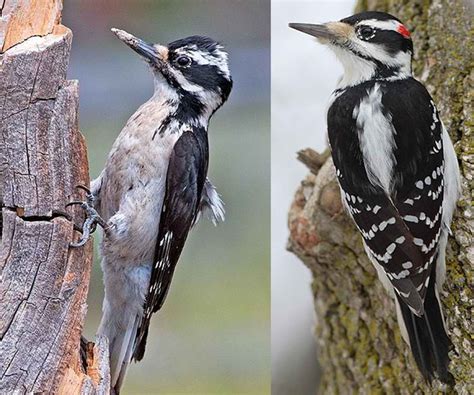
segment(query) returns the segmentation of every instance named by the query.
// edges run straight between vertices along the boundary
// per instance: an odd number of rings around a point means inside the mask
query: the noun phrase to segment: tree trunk
[[[354,225],[343,210],[332,161],[319,158],[313,154],[302,153],[312,172],[302,183],[297,192],[289,214],[290,237],[288,247],[312,270],[314,299],[317,318],[316,336],[320,347],[319,357],[324,373],[320,391],[325,394],[362,392],[367,393],[437,393],[441,387],[437,382],[431,388],[422,380],[408,347],[401,338],[396,321],[394,303],[381,286],[374,270],[364,252],[361,239]],[[447,278],[442,296],[448,331],[456,349],[451,354],[450,370],[455,378],[455,388],[446,389],[448,393],[474,393],[473,372],[473,357],[474,353],[472,311],[474,299],[473,289],[474,257],[473,234],[474,229],[472,193],[474,161],[472,131],[473,97],[473,58],[472,3],[463,0],[403,1],[376,0],[358,2],[357,11],[368,9],[389,12],[399,17],[411,31],[415,46],[414,74],[425,83],[436,102],[455,145],[462,173],[463,194],[452,226],[454,237],[450,238],[447,257]]]
[[[72,36],[71,31],[61,24],[62,0],[1,0],[0,5],[0,198],[2,205],[2,236],[0,249],[0,393],[106,393],[108,389],[108,357],[106,339],[100,339],[95,346],[91,343],[84,346],[81,359],[81,334],[87,307],[86,302],[92,259],[92,242],[79,249],[71,249],[68,244],[78,237],[83,218],[80,208],[66,210],[65,205],[70,200],[84,198],[74,186],[78,184],[89,185],[87,154],[85,142],[78,128],[78,82],[66,80]]]

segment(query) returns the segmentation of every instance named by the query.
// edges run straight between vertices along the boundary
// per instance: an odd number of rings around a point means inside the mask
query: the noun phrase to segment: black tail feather
[[[412,352],[415,360],[420,371],[425,378],[430,381],[433,379],[433,370],[431,366],[429,346],[426,341],[422,325],[420,325],[420,319],[408,308],[408,313],[406,315],[405,306],[401,307],[403,316],[409,337]],[[410,324],[406,324],[409,319]]]
[[[445,330],[441,311],[441,307],[435,292],[436,281],[435,268],[433,268],[431,277],[424,303],[424,313],[422,317],[415,315],[405,303],[398,297],[399,302],[402,315],[407,331],[413,356],[420,371],[426,380],[431,381],[435,376],[441,381],[448,384],[453,384],[453,376],[448,372],[449,358],[448,354],[452,344]]]
[[[149,324],[146,324],[146,326],[142,335],[143,336],[139,336],[139,335],[141,331],[138,331],[137,337],[135,340],[136,343],[134,347],[134,351],[132,357],[132,359],[136,361],[137,362],[141,361],[144,355],[146,346],[149,327]]]

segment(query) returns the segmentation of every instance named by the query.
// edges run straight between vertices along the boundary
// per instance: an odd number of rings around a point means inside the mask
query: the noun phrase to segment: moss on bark
[[[288,248],[299,256],[313,273],[313,291],[318,322],[316,334],[320,348],[320,361],[324,371],[321,393],[347,393],[351,392],[408,394],[421,393],[474,393],[474,354],[472,313],[474,304],[474,256],[473,235],[474,231],[473,186],[474,173],[473,106],[473,52],[472,5],[462,0],[403,1],[385,0],[359,0],[356,11],[371,9],[390,12],[403,21],[412,33],[415,47],[414,70],[416,77],[424,82],[437,104],[443,120],[454,142],[462,173],[463,192],[453,224],[454,237],[450,239],[447,257],[447,278],[442,296],[449,333],[456,349],[450,354],[452,361],[450,368],[456,383],[453,388],[443,388],[438,382],[430,386],[422,380],[407,346],[401,338],[396,321],[393,302],[383,289],[363,250],[362,242],[354,226],[343,211],[331,160],[327,161],[316,174],[310,174],[303,182],[297,192],[289,214],[290,239]]]

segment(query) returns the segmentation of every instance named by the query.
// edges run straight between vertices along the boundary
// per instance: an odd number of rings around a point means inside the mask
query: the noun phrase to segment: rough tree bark
[[[0,393],[108,393],[108,358],[106,341],[100,338],[96,345],[89,342],[80,353],[81,332],[86,312],[86,303],[92,258],[92,242],[81,249],[71,249],[68,244],[78,237],[82,216],[80,209],[65,209],[66,202],[81,197],[75,185],[89,183],[87,155],[85,141],[78,128],[78,82],[66,80],[72,36],[71,31],[61,24],[62,0],[0,0],[0,201],[2,205],[3,228],[0,251]]]
[[[319,357],[324,373],[320,393],[437,393],[442,389],[437,382],[432,388],[423,382],[412,357],[398,330],[393,303],[377,280],[375,272],[364,253],[361,240],[354,226],[342,209],[339,191],[331,161],[306,151],[301,154],[312,172],[302,183],[297,192],[289,214],[290,237],[288,247],[312,270],[314,299],[317,318],[316,336],[320,347]],[[450,240],[447,261],[447,279],[442,296],[449,333],[455,347],[450,368],[457,384],[446,392],[463,394],[474,393],[474,355],[472,314],[474,297],[473,289],[474,259],[473,233],[474,227],[472,199],[474,164],[473,119],[473,59],[472,2],[460,0],[412,0],[408,1],[368,0],[358,2],[357,11],[368,9],[386,11],[398,16],[411,30],[416,49],[414,69],[416,76],[425,83],[436,102],[455,145],[462,173],[463,195],[459,202],[453,225],[454,236]]]

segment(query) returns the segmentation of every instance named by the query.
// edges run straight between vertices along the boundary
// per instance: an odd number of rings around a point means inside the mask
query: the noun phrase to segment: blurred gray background
[[[319,379],[319,369],[316,363],[316,349],[313,333],[314,319],[309,270],[293,255],[285,250],[288,235],[287,224],[287,213],[296,190],[308,172],[304,165],[296,160],[296,151],[308,147],[321,151],[326,148],[326,110],[329,97],[342,73],[342,68],[328,49],[318,44],[309,36],[288,28],[288,22],[321,23],[342,18],[353,13],[354,0],[326,1],[292,1],[272,0],[272,29],[271,44],[272,56],[271,111],[272,133],[272,185],[271,189],[272,223],[271,253],[272,261],[271,284],[272,289],[271,310],[272,395],[303,395],[315,393]]]
[[[93,1],[77,0],[64,2],[63,23],[72,29],[74,37],[68,78],[80,80],[80,127],[87,140],[92,178],[99,174],[114,140],[130,115],[152,95],[152,78],[144,62],[109,31],[111,27],[121,28],[146,40],[165,43],[193,34],[206,34],[222,42],[229,51],[234,88],[228,103],[215,115],[210,126],[210,176],[226,203],[227,218],[225,223],[216,228],[207,221],[201,222],[190,236],[176,271],[171,289],[164,307],[153,319],[145,358],[140,364],[132,364],[122,394],[266,394],[270,392],[270,206],[270,0],[200,1]],[[92,339],[99,324],[102,299],[102,275],[97,258],[94,262],[85,334]]]

